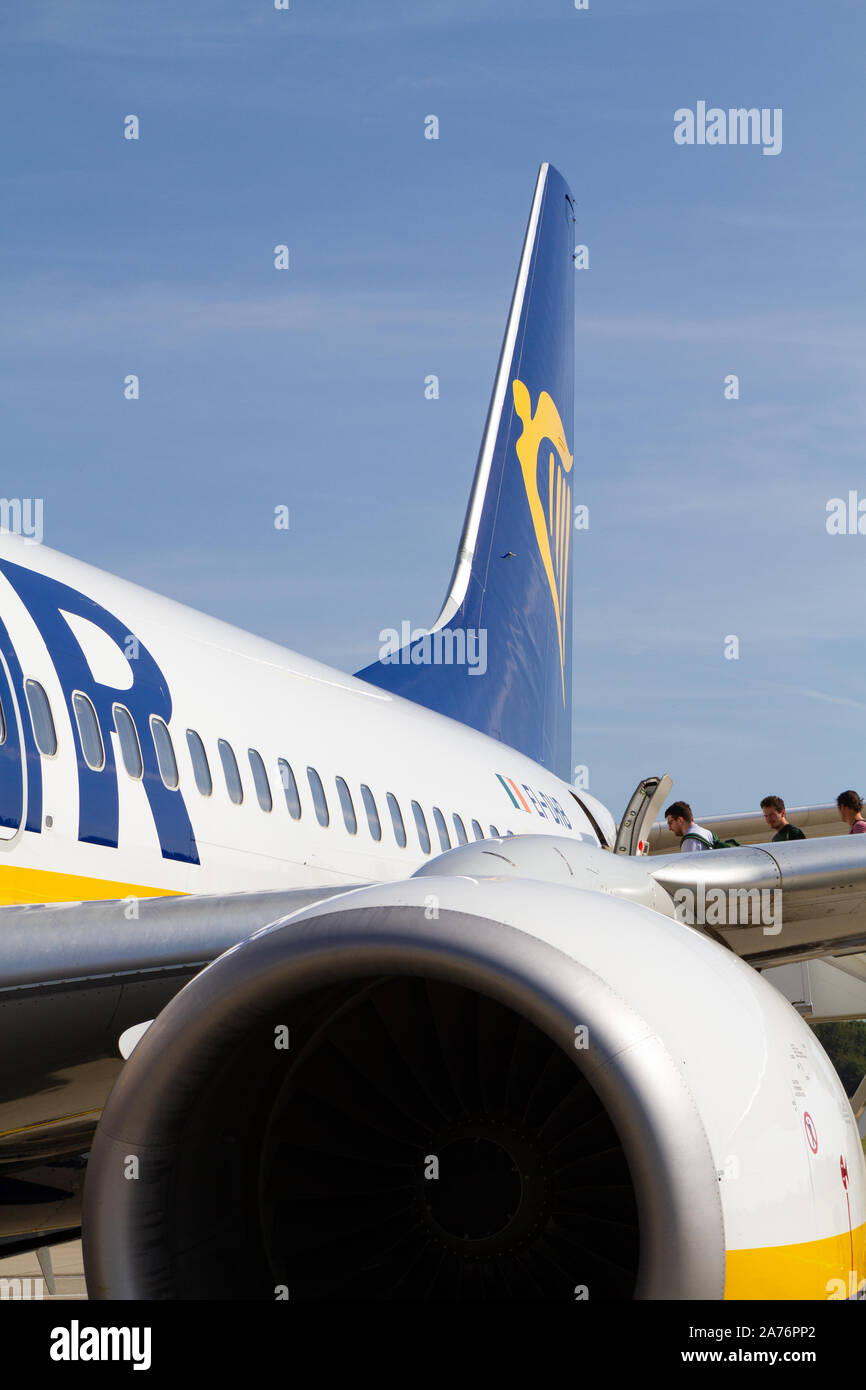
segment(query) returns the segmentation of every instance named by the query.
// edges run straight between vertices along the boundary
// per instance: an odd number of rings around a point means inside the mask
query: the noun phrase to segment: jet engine
[[[644,861],[627,861],[570,841],[539,838],[466,846],[436,860],[408,881],[358,889],[275,922],[220,956],[170,1002],[139,1042],[115,1084],[95,1137],[84,1190],[84,1250],[90,1297],[133,1299],[718,1299],[728,1297],[828,1297],[829,1282],[863,1268],[864,1166],[853,1115],[832,1065],[796,1011],[750,967],[698,929],[679,922]]]

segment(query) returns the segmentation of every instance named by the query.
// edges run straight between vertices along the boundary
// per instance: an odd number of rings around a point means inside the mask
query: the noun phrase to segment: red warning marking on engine
[[[807,1138],[810,1148],[813,1153],[817,1153],[818,1149],[818,1138],[814,1122],[809,1112],[804,1112],[804,1124]]]
[[[840,1156],[840,1166],[843,1185],[847,1192],[848,1187],[848,1170],[843,1156]]]

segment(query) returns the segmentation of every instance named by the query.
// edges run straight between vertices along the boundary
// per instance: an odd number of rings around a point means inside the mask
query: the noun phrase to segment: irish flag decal
[[[509,797],[515,808],[523,810],[530,814],[530,809],[521,793],[512,779],[506,779],[499,774],[496,775]]]

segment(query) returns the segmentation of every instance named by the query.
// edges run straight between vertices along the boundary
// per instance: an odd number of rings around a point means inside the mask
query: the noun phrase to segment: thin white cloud
[[[838,705],[847,706],[866,711],[866,702],[853,699],[848,697],[796,686],[780,686],[776,688],[777,693]]]
[[[19,291],[14,304],[7,299],[4,315],[4,346],[6,353],[30,347],[54,353],[71,345],[133,340],[137,346],[171,348],[221,335],[242,334],[317,337],[331,342],[348,329],[364,330],[384,326],[409,330],[447,329],[449,338],[460,343],[469,331],[486,333],[501,322],[502,314],[486,314],[468,306],[465,295],[437,296],[434,304],[429,295],[396,290],[356,291],[278,291],[244,296],[230,290],[189,290],[156,283],[128,290],[81,292],[64,302],[55,302],[52,289],[43,283],[33,289],[34,299]]]
[[[227,51],[246,41],[269,43],[319,37],[331,43],[349,42],[368,35],[396,34],[402,31],[487,25],[495,29],[515,22],[538,26],[539,22],[567,18],[571,7],[560,0],[386,0],[291,0],[288,10],[276,10],[272,0],[249,6],[233,0],[188,0],[183,4],[140,3],[120,5],[114,0],[42,0],[41,4],[23,6],[6,21],[6,43],[54,45],[98,53],[133,54],[138,58],[161,54],[200,56]]]
[[[855,354],[859,362],[866,358],[861,322],[853,317],[847,323],[838,310],[827,312],[801,309],[786,315],[775,312],[726,318],[704,314],[698,320],[652,313],[621,315],[578,315],[578,334],[603,338],[674,343],[698,343],[715,344],[733,342],[747,346],[758,344],[829,349]]]

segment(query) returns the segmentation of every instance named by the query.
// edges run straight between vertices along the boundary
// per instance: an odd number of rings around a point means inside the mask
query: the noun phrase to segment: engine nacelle
[[[407,882],[360,889],[277,922],[224,954],[176,995],[139,1043],[110,1095],[92,1150],[85,1188],[84,1243],[89,1295],[107,1298],[476,1298],[613,1299],[826,1298],[863,1276],[865,1172],[853,1114],[831,1064],[809,1029],[777,991],[724,947],[647,905],[658,891],[638,866],[571,844],[557,883],[526,876],[517,840],[456,851]],[[631,901],[617,896],[603,874],[632,876]],[[597,889],[572,886],[578,860]]]

